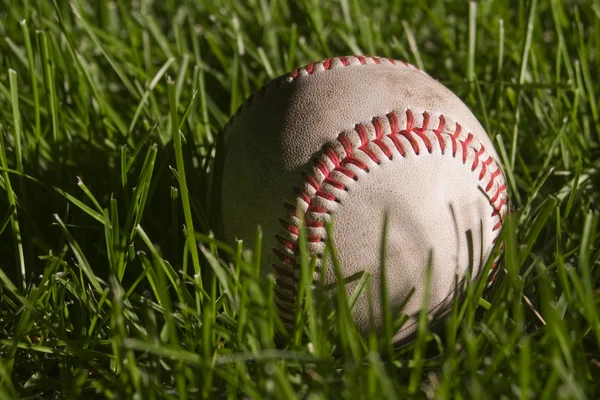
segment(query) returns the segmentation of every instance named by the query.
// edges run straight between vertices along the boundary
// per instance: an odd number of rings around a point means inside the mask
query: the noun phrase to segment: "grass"
[[[547,1],[417,2],[282,0],[126,1],[122,0],[24,1],[0,0],[0,399],[95,398],[175,399],[194,398],[464,398],[575,399],[596,398],[600,390],[600,330],[598,281],[600,277],[600,127],[596,73],[600,68],[600,7],[598,2]],[[494,141],[506,169],[513,207],[504,227],[503,271],[489,290],[478,278],[441,324],[430,326],[421,318],[417,337],[393,347],[386,339],[394,322],[387,319],[386,335],[361,338],[353,328],[344,296],[338,313],[327,315],[319,306],[319,292],[307,291],[309,315],[299,312],[297,329],[280,344],[282,328],[273,304],[273,282],[259,280],[260,248],[231,247],[219,241],[219,195],[212,189],[220,171],[212,169],[222,127],[244,98],[273,78],[303,64],[330,56],[365,53],[403,59],[424,69],[452,89],[472,108]],[[311,268],[307,257],[303,258],[305,272]]]

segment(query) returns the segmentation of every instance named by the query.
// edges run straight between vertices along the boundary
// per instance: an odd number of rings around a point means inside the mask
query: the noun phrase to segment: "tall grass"
[[[600,11],[596,3],[557,0],[508,3],[494,0],[480,2],[442,1],[416,2],[281,0],[128,1],[121,0],[25,1],[0,0],[0,398],[330,398],[595,398],[600,391],[599,238],[600,127],[595,74],[600,68]],[[373,54],[405,60],[425,69],[464,99],[487,129],[505,165],[513,207],[505,222],[502,272],[488,290],[482,277],[474,282],[443,321],[431,326],[423,313],[415,337],[394,347],[388,339],[400,322],[387,318],[385,335],[362,338],[352,324],[349,312],[355,298],[339,291],[340,308],[332,314],[321,306],[320,291],[307,291],[306,310],[298,310],[296,329],[286,335],[273,302],[273,281],[259,279],[261,240],[254,249],[223,243],[219,234],[218,162],[220,129],[245,98],[269,80],[309,61],[345,54]],[[366,288],[370,276],[362,275],[357,286]],[[304,256],[303,271],[314,268]],[[328,244],[328,253],[335,259],[335,246]]]

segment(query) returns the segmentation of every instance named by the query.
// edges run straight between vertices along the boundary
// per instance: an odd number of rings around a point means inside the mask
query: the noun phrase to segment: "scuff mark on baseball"
[[[400,340],[415,330],[416,316],[423,302],[426,266],[432,254],[432,278],[428,305],[432,314],[443,311],[453,298],[456,275],[461,281],[470,267],[475,277],[490,256],[508,208],[507,186],[498,156],[484,129],[463,102],[449,90],[425,73],[407,63],[376,57],[356,56],[328,59],[296,70],[269,83],[245,102],[226,126],[222,198],[223,226],[228,239],[243,239],[248,248],[252,248],[257,224],[262,226],[264,235],[263,274],[273,273],[276,278],[276,300],[282,320],[288,325],[293,324],[297,287],[299,281],[298,230],[301,219],[306,220],[310,253],[319,257],[325,249],[325,222],[333,220],[333,236],[344,276],[350,276],[364,270],[373,275],[371,295],[375,306],[374,327],[370,322],[368,299],[364,295],[356,304],[352,315],[362,334],[381,327],[379,281],[381,236],[384,212],[389,217],[386,263],[389,301],[395,314],[410,292],[414,293],[401,311],[411,317],[393,339]],[[330,262],[319,258],[318,265],[327,285],[336,281]]]

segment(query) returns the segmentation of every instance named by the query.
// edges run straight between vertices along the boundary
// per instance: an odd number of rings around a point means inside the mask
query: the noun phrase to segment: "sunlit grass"
[[[600,126],[595,75],[600,68],[600,9],[592,2],[541,1],[525,2],[464,2],[296,1],[35,1],[0,0],[0,398],[273,398],[596,398],[600,388],[599,239]],[[394,346],[388,338],[405,321],[387,313],[382,334],[362,337],[351,323],[350,308],[357,297],[338,290],[336,313],[323,306],[321,290],[306,291],[306,301],[298,307],[296,328],[287,334],[274,306],[273,281],[260,279],[261,239],[255,249],[220,241],[220,130],[246,97],[273,78],[303,64],[334,55],[372,54],[405,60],[419,66],[457,93],[474,111],[490,135],[506,169],[512,203],[503,234],[502,270],[489,290],[483,277],[470,284],[444,320],[432,326],[422,314],[415,337]],[[303,282],[309,282],[314,265],[303,255]],[[369,275],[363,274],[355,287],[368,296]],[[335,245],[329,240],[327,253],[336,261]]]

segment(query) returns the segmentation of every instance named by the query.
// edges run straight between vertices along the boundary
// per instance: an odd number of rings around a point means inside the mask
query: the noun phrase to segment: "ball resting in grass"
[[[423,304],[427,264],[431,261],[431,279],[428,308],[432,315],[443,313],[454,296],[456,278],[461,281],[469,269],[476,277],[489,257],[499,233],[507,207],[507,189],[499,159],[488,136],[476,118],[458,97],[424,72],[406,63],[382,58],[357,56],[328,59],[296,70],[269,83],[245,102],[226,126],[222,197],[224,231],[230,240],[237,238],[252,247],[257,224],[262,226],[264,235],[263,274],[273,273],[276,278],[276,301],[283,323],[293,325],[300,273],[298,238],[301,221],[306,221],[308,250],[317,260],[317,270],[312,278],[317,282],[322,273],[326,286],[334,286],[335,274],[330,260],[322,258],[328,238],[324,225],[330,221],[343,276],[348,277],[365,270],[373,276],[371,290],[374,312],[371,318],[367,296],[361,296],[353,310],[353,318],[362,334],[381,327],[380,257],[384,214],[388,219],[385,257],[388,300],[394,317],[401,312],[410,317],[393,339],[400,340],[415,331],[417,314]],[[353,292],[355,282],[345,286],[349,294]]]

